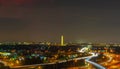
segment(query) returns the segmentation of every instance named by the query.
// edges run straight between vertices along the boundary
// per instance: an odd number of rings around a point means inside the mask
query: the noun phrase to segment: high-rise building
[[[61,39],[61,46],[64,46],[64,36],[62,34]]]

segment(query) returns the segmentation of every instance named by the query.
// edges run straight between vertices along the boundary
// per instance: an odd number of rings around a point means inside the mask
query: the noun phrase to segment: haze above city
[[[95,0],[79,0],[81,1],[75,0],[22,0],[20,3],[20,0],[8,0],[10,1],[4,0],[0,0],[0,5],[1,3],[0,10],[0,42],[5,41],[36,41],[34,42],[44,41],[59,42],[60,40],[60,36],[63,35],[64,35],[66,43],[67,42],[110,42],[114,42],[119,43],[120,41],[120,30],[119,32],[120,26],[120,8],[119,10],[120,5],[120,1],[116,1],[112,0],[113,1],[103,0],[99,0],[101,1]]]

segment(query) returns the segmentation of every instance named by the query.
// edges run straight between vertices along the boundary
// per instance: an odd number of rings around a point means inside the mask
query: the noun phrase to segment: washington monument
[[[64,46],[64,36],[62,34],[61,39],[61,46]]]

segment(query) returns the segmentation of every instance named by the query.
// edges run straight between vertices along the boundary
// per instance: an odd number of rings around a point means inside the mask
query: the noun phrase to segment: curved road
[[[94,62],[90,61],[91,58],[99,56],[97,55],[99,54],[91,53],[89,54],[93,54],[91,56],[78,58],[66,60],[58,61],[59,62],[48,63],[40,64],[28,65],[21,66],[11,67],[12,68],[16,68],[29,67],[37,66],[46,65],[50,65],[58,63],[63,63],[69,61],[76,60],[85,59],[85,61],[91,64],[98,69],[106,69],[106,68]]]
[[[90,61],[91,58],[99,56],[97,55],[99,54],[92,53],[91,52],[92,56],[86,58],[85,61],[92,64],[94,66],[98,69],[106,69],[106,68],[94,62]]]

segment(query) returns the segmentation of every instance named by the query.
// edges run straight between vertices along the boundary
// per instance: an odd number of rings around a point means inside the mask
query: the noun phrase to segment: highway
[[[12,69],[15,68],[19,68],[32,67],[40,66],[45,65],[50,65],[58,63],[64,63],[70,61],[76,60],[85,59],[85,61],[91,64],[98,69],[106,69],[106,68],[94,62],[90,61],[91,58],[99,56],[97,55],[99,54],[91,53],[92,55],[91,56],[78,58],[66,60],[59,61],[50,63],[38,64],[30,65],[18,66],[11,67]]]
[[[55,62],[50,63],[36,64],[30,65],[16,66],[10,67],[11,69],[18,68],[32,67],[34,67],[46,65],[51,65],[59,63],[64,63],[70,61],[76,60],[85,59],[85,61],[93,65],[95,68],[100,69],[106,69],[106,68],[94,62],[90,61],[90,59],[94,58],[92,57],[97,57],[98,55],[98,53],[89,52],[91,53],[88,54],[93,54],[91,56],[83,57],[71,59],[65,60],[59,61],[61,60],[59,60]],[[0,61],[2,63],[6,66],[10,66],[8,65],[7,64],[7,63],[3,61]]]

